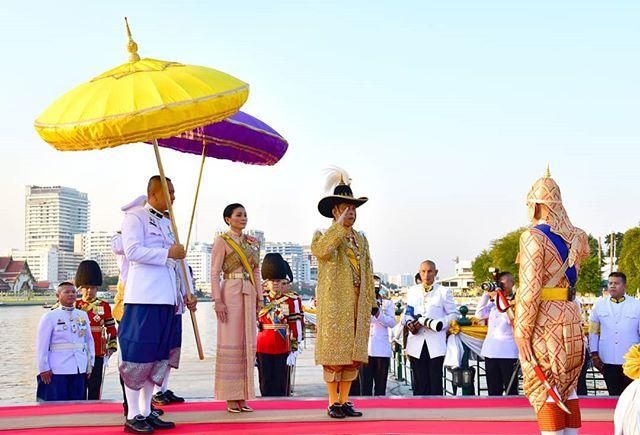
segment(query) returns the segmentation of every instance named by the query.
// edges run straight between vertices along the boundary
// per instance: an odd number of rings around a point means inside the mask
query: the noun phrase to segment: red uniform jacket
[[[117,350],[117,333],[115,325],[115,321],[112,315],[110,306],[107,302],[97,299],[92,302],[87,302],[81,299],[76,301],[76,308],[80,309],[86,312],[89,318],[91,330],[95,345],[95,356],[104,356],[106,349],[110,349]],[[106,336],[103,336],[103,329],[106,329]]]
[[[297,294],[290,292],[282,295],[274,299],[268,295],[265,295],[266,302],[265,307],[260,312],[258,321],[260,330],[257,337],[257,346],[256,350],[258,353],[273,354],[285,354],[298,349],[298,345],[304,338],[304,324],[303,309],[301,300]]]

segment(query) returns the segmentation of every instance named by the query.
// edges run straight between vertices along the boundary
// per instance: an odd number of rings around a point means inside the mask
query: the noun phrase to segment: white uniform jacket
[[[620,365],[624,364],[624,356],[633,345],[640,343],[640,301],[626,294],[624,301],[619,303],[612,302],[610,296],[599,298],[593,306],[590,317],[590,327],[589,342],[590,352],[598,352],[602,362],[607,364]]]
[[[62,307],[44,313],[39,324],[36,342],[36,351],[39,374],[50,370],[55,374],[71,374],[86,373],[93,367],[95,358],[95,349],[89,319],[86,312],[78,309],[67,310]]]
[[[419,358],[423,347],[423,343],[426,343],[430,357],[433,358],[444,356],[446,352],[446,334],[450,322],[458,318],[459,316],[451,290],[438,284],[434,284],[431,291],[425,292],[424,287],[421,284],[410,287],[407,293],[407,306],[413,306],[415,317],[419,314],[424,318],[428,318],[443,322],[443,329],[439,332],[426,328],[421,328],[417,334],[408,333],[406,349],[407,354],[415,358]],[[402,319],[403,326],[408,321],[413,319],[405,313]]]
[[[391,349],[391,345],[389,337],[389,328],[393,328],[396,324],[395,315],[395,308],[391,300],[383,299],[381,305],[379,312],[379,317],[371,316],[369,341],[368,348],[368,355],[376,357],[391,357],[392,353]]]
[[[481,356],[491,358],[501,358],[518,359],[518,350],[513,337],[513,328],[511,324],[507,312],[503,313],[499,311],[495,303],[491,301],[488,294],[484,293],[480,300],[477,307],[475,316],[480,320],[488,319],[488,330],[487,335],[482,345]]]
[[[124,304],[156,304],[175,305],[179,303],[180,291],[178,287],[176,268],[176,261],[168,258],[168,250],[175,242],[174,236],[171,230],[170,220],[147,204],[143,206],[135,206],[127,211],[121,228],[124,253],[128,264],[128,268],[125,285]]]

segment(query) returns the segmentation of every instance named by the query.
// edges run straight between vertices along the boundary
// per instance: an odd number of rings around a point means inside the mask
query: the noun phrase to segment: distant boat
[[[51,309],[54,305],[54,303],[45,303],[41,306],[45,309]]]

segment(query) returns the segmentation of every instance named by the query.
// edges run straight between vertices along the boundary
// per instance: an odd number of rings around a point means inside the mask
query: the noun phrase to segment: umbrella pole
[[[168,186],[160,156],[158,143],[156,139],[153,139],[154,150],[158,167],[160,174],[163,191],[165,198],[170,199]],[[194,311],[189,310],[195,337],[199,357],[200,361],[204,359],[204,355],[198,327]],[[189,276],[190,276],[187,272],[184,260],[179,260],[178,262],[184,277],[185,285],[186,286],[187,300],[192,298],[191,286]],[[180,244],[177,227],[171,201],[168,199],[167,203],[169,211],[171,224],[176,244]]]
[[[192,210],[186,242],[185,249],[189,249],[190,240],[196,208],[197,203],[199,195],[199,193],[205,160],[206,147],[206,143],[203,139],[202,153],[202,157],[201,162],[197,184]]]

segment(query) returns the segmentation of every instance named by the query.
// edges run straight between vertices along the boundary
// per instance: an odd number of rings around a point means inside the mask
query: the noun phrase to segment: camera
[[[407,306],[406,311],[406,315],[412,317],[416,321],[423,326],[436,332],[440,332],[443,328],[444,325],[442,321],[424,317],[420,314],[414,315],[414,306]]]
[[[492,292],[499,290],[504,290],[503,284],[496,279],[500,273],[500,269],[492,267],[487,270],[492,274],[493,281],[489,281],[482,283],[480,287],[485,291]]]
[[[481,286],[482,290],[490,292],[493,292],[499,289],[503,291],[503,287],[502,283],[498,282],[493,282],[489,281],[491,282],[486,282],[481,284]]]

